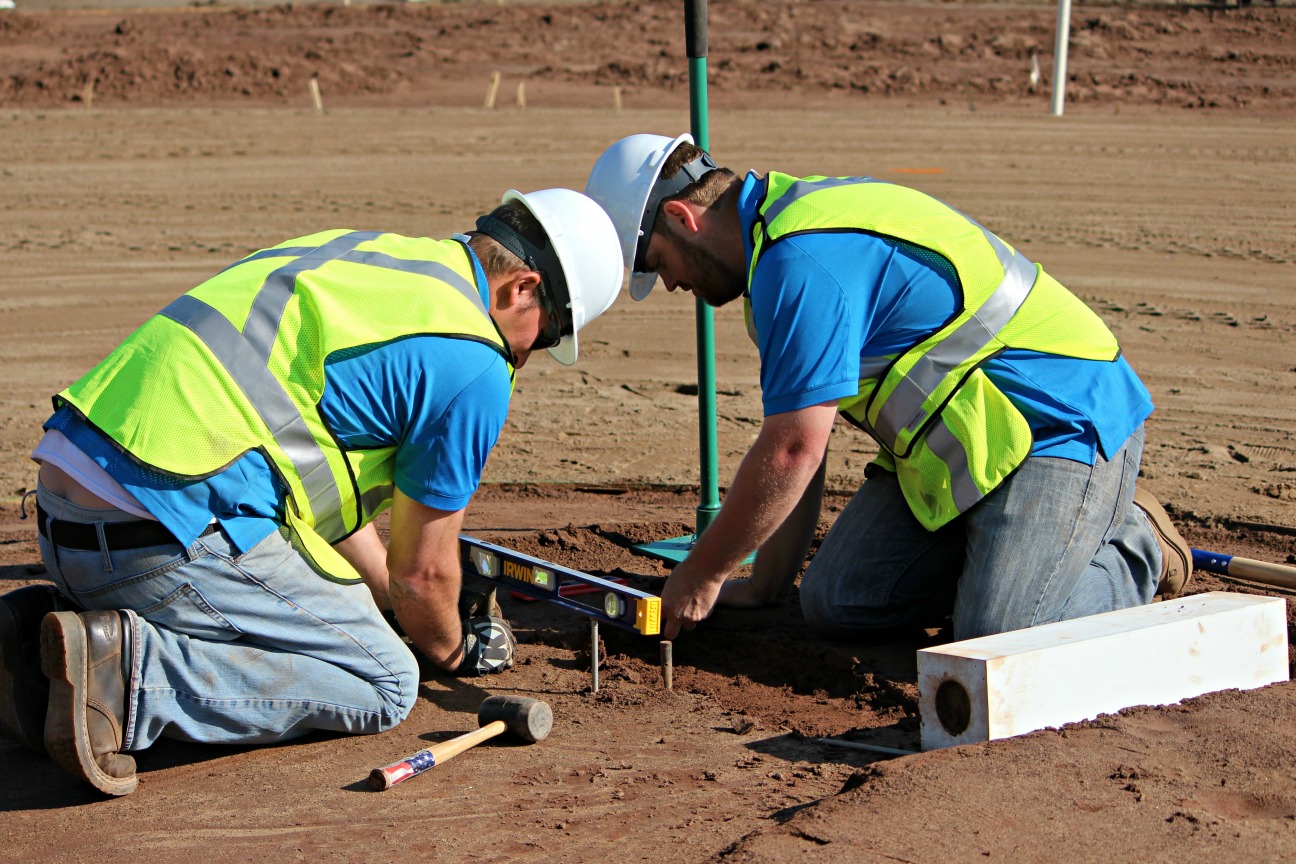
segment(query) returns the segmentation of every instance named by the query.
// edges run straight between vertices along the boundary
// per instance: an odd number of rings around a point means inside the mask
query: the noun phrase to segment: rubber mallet
[[[546,738],[551,730],[553,718],[550,706],[543,701],[526,697],[497,695],[489,697],[482,702],[478,711],[479,729],[419,751],[395,763],[371,771],[368,782],[373,790],[382,791],[448,760],[474,746],[505,732],[509,732],[526,742],[537,742]]]

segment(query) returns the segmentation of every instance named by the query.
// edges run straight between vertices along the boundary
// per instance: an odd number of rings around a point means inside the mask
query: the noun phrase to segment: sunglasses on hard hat
[[[539,299],[547,319],[546,327],[537,337],[529,350],[536,351],[552,348],[558,345],[562,337],[561,328],[561,323],[549,291],[546,285],[539,292]]]

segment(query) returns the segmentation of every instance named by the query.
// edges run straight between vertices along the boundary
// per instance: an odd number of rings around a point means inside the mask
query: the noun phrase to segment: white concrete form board
[[[1289,679],[1286,603],[1282,598],[1213,592],[956,643],[918,651],[922,749],[927,750],[1018,735],[1048,727],[1084,720],[1132,706],[1168,704],[1209,692],[1233,688],[1250,689]]]

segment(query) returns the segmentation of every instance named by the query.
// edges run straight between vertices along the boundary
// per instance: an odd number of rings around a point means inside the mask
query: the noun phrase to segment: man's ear
[[[519,299],[524,300],[526,305],[533,305],[539,302],[539,295],[542,285],[542,279],[538,271],[526,270],[518,274],[515,290]]]
[[[521,270],[509,275],[501,284],[499,289],[496,293],[497,299],[497,308],[502,310],[517,305],[523,308],[538,302],[538,292],[542,283],[541,277],[536,271],[528,270]]]
[[[687,202],[680,200],[669,200],[661,205],[662,216],[671,224],[685,232],[693,234],[699,233],[698,216]]]

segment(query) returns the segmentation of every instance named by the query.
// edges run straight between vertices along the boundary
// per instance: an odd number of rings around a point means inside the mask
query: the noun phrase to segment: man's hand
[[[710,616],[725,576],[721,573],[719,579],[700,572],[687,559],[673,569],[661,593],[662,607],[662,638],[669,640],[676,638],[681,630],[692,631],[696,624]]]
[[[755,443],[744,458],[719,513],[696,541],[687,559],[675,568],[662,591],[663,639],[674,639],[681,630],[690,630],[711,613],[727,576],[737,568],[750,550],[760,548],[774,535],[776,554],[759,556],[753,578],[773,600],[792,583],[808,545],[821,501],[823,464],[838,403],[831,401],[798,410],[766,417]]]

